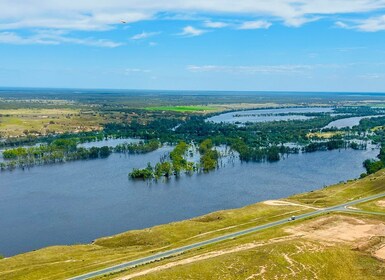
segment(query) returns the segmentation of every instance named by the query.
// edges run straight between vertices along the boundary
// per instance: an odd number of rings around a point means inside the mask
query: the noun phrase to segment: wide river
[[[8,256],[52,245],[81,243],[89,242],[98,237],[110,235],[133,229],[139,229],[165,223],[186,219],[218,210],[239,207],[265,200],[281,198],[294,194],[314,190],[330,184],[358,177],[364,170],[361,163],[366,159],[375,157],[379,150],[369,149],[365,151],[345,150],[292,155],[285,159],[274,163],[243,163],[236,161],[208,174],[199,174],[169,181],[149,184],[146,182],[129,180],[127,174],[134,167],[144,167],[149,162],[156,163],[162,155],[172,148],[166,147],[145,155],[129,156],[114,154],[108,158],[85,161],[79,161],[56,165],[35,167],[24,171],[20,169],[0,173],[0,254]]]

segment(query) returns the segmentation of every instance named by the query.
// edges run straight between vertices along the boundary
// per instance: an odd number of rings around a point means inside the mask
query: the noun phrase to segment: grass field
[[[360,252],[352,251],[350,247],[345,245],[330,247],[326,247],[318,242],[306,240],[296,239],[257,246],[253,248],[237,251],[229,251],[229,253],[176,266],[144,275],[135,279],[217,279],[363,279],[381,279],[385,275],[384,270],[381,264],[369,256]],[[240,249],[240,245],[232,247]],[[122,276],[114,279],[124,279]],[[226,252],[223,248],[221,252]]]
[[[28,134],[44,135],[50,132],[53,133],[76,132],[85,131],[100,130],[102,119],[98,114],[94,113],[82,112],[81,110],[69,109],[0,109],[0,133],[4,138],[22,136]]]
[[[178,247],[254,226],[311,211],[310,207],[323,207],[337,204],[361,197],[385,191],[385,170],[363,179],[328,187],[321,190],[295,196],[280,202],[271,202],[259,203],[242,208],[216,212],[189,220],[154,227],[149,229],[132,231],[96,240],[93,244],[66,246],[56,246],[0,260],[0,279],[63,279],[80,274]],[[287,226],[267,230],[256,234],[252,234],[192,251],[174,258],[168,259],[101,279],[115,279],[127,274],[136,273],[179,261],[183,262],[169,268],[142,275],[143,279],[245,279],[262,271],[265,279],[276,275],[288,279],[311,279],[316,274],[319,279],[385,279],[384,264],[371,257],[369,250],[351,250],[352,244],[327,242],[314,239],[308,240],[287,231]],[[312,220],[307,221],[296,221],[292,225],[309,224]],[[329,274],[334,278],[324,278]],[[358,278],[351,278],[354,274]],[[203,262],[202,257],[207,257]],[[312,229],[317,227],[312,225]]]
[[[360,204],[356,205],[355,209],[356,208],[361,209],[366,211],[381,212],[385,212],[385,200],[384,198],[382,199],[376,200]]]

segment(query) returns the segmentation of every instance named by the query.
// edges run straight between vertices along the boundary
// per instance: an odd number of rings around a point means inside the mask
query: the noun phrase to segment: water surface
[[[0,173],[0,211],[2,215],[0,221],[0,254],[8,256],[52,245],[82,243],[89,242],[99,237],[110,235],[133,229],[139,229],[155,225],[186,219],[218,210],[240,207],[260,201],[285,197],[297,193],[305,192],[345,180],[358,177],[364,170],[362,166],[363,160],[374,157],[379,151],[370,149],[365,151],[345,150],[292,155],[285,159],[274,163],[243,163],[235,161],[218,170],[208,174],[199,174],[163,182],[149,184],[146,182],[129,180],[127,174],[133,167],[142,168],[149,162],[157,163],[162,155],[173,148],[165,147],[149,154],[127,156],[114,153],[108,158],[46,166],[38,166],[24,171],[19,169]]]
[[[344,128],[346,127],[351,128],[358,125],[362,119],[368,118],[381,117],[385,115],[376,115],[374,116],[367,116],[355,117],[339,119],[335,121],[331,122],[326,126],[323,128],[335,128],[339,129]]]
[[[97,147],[99,148],[105,146],[111,147],[115,147],[120,144],[129,143],[138,143],[144,140],[139,139],[127,138],[110,138],[99,141],[96,141],[83,143],[78,145],[80,147],[89,148],[93,147]]]
[[[332,112],[334,108],[324,107],[305,107],[303,108],[288,108],[268,109],[264,109],[250,110],[230,112],[217,115],[207,119],[209,121],[217,123],[225,122],[226,123],[235,123],[258,122],[282,121],[293,120],[305,120],[311,118],[311,117],[300,115],[289,115],[292,114],[319,113],[323,113]],[[287,115],[281,115],[283,114],[289,114]]]

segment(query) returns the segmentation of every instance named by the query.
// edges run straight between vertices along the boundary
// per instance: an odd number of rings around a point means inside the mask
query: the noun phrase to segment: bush
[[[367,174],[372,174],[384,168],[384,163],[382,161],[370,160],[369,159],[364,161],[363,165],[367,171]]]
[[[133,171],[128,175],[133,179],[149,179],[153,177],[153,172],[146,168],[144,169],[133,169]]]

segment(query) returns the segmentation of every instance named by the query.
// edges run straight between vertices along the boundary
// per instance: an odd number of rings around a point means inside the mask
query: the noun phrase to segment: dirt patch
[[[383,247],[374,252],[373,256],[374,255],[376,257],[385,261],[385,246],[383,246]]]
[[[314,207],[306,205],[295,203],[287,201],[279,200],[270,200],[262,202],[267,205],[274,206],[297,206],[307,208],[313,209],[317,209],[318,210],[319,208]]]
[[[261,279],[261,276],[266,273],[266,266],[260,266],[260,272],[259,272],[255,274],[253,274],[247,278],[245,279],[247,280],[251,280],[255,278],[256,279]],[[264,276],[263,279],[265,279]]]
[[[299,234],[306,238],[323,241],[331,242],[356,243],[360,241],[364,241],[377,236],[385,236],[385,224],[379,221],[342,216],[331,216],[329,217],[325,217],[300,225],[300,226],[288,228],[286,231],[293,234]]]
[[[377,206],[385,208],[385,200],[379,200],[381,201],[377,201],[376,204]]]

